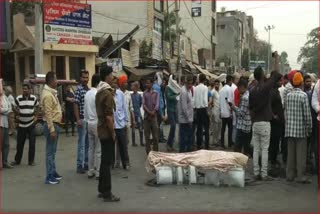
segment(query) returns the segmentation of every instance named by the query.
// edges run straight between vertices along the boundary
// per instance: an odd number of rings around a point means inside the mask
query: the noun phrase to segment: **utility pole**
[[[166,5],[167,9],[168,29],[169,36],[170,52],[170,59],[172,59],[172,46],[171,31],[171,22],[170,17],[169,4],[169,0],[167,0],[167,4]]]
[[[270,37],[270,31],[274,29],[275,28],[272,24],[272,26],[268,25],[264,27],[266,28],[265,29],[268,33],[268,63],[267,61],[268,68],[268,72],[270,72],[270,58],[271,52],[270,54],[271,50]]]
[[[178,52],[177,61],[177,71],[179,83],[181,83],[181,76],[180,59],[181,59],[180,56],[180,39],[179,22],[179,6],[178,1],[180,0],[175,0],[175,7],[176,23],[176,34]]]
[[[43,21],[42,8],[42,4],[41,0],[40,0],[36,2],[35,7],[35,73],[38,74],[43,74],[45,73],[43,69]]]

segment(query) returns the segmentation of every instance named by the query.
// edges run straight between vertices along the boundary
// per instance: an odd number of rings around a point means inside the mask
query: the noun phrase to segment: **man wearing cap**
[[[297,182],[304,183],[310,183],[310,181],[306,179],[304,175],[306,166],[307,146],[307,137],[311,135],[312,129],[312,119],[307,95],[302,91],[303,79],[302,74],[298,72],[294,74],[292,81],[294,88],[287,96],[286,105],[285,107],[286,125],[285,135],[288,139],[288,151],[287,170],[286,174],[287,178],[287,181],[293,181],[297,174]]]

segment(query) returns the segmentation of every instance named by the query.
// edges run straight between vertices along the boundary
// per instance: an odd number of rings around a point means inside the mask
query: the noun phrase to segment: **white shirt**
[[[208,87],[201,83],[199,85],[195,87],[194,92],[194,107],[197,109],[203,108],[207,108],[208,106]]]
[[[318,119],[319,122],[320,120],[320,115],[318,114],[319,112],[319,99],[318,101],[319,97],[319,81],[320,81],[319,79],[314,87],[312,96],[312,100],[311,103],[312,107],[318,115],[317,119]]]
[[[84,118],[87,123],[92,124],[97,124],[98,120],[96,110],[95,100],[96,96],[97,90],[96,88],[91,88],[86,94],[84,100],[85,104],[84,105]]]
[[[229,105],[228,102],[232,102],[232,97],[233,99],[232,92],[232,88],[228,85],[226,84],[221,90],[219,94],[220,113],[222,119],[223,118],[230,118],[231,116],[231,110]],[[227,97],[227,102],[226,100]]]
[[[279,91],[282,102],[282,106],[284,103],[284,94],[285,86],[283,85],[278,89]]]
[[[214,107],[213,106],[214,110],[218,110],[220,108],[219,99],[219,92],[214,89],[211,91],[213,103]]]
[[[131,93],[131,92],[127,90],[124,92],[125,98],[125,99],[127,107],[128,122],[127,125],[129,128],[131,125],[131,112],[133,112],[134,111],[132,102]]]
[[[232,96],[232,101],[230,101],[234,104],[235,104],[234,100],[235,102],[235,91],[237,88],[237,87],[233,82],[231,86],[232,91],[231,98]],[[236,115],[234,111],[233,112],[233,126],[236,126]]]

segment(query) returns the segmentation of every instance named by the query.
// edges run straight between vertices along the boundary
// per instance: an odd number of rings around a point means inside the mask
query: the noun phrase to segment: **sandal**
[[[115,196],[116,195],[111,194],[111,196],[102,198],[104,199],[104,202],[116,202],[120,201],[120,198]]]

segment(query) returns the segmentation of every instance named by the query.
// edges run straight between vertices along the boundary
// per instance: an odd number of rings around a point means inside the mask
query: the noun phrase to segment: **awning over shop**
[[[125,66],[123,67],[125,71],[131,73],[131,75],[129,77],[129,81],[137,81],[141,79],[143,77],[153,75],[160,70],[152,69],[141,69],[125,67]]]
[[[210,78],[216,79],[219,77],[216,75],[211,73],[205,69],[203,69],[199,66],[198,65],[194,65],[197,69],[199,71],[205,75]]]
[[[186,63],[190,68],[191,69],[196,69],[196,67],[190,62],[186,61]]]

